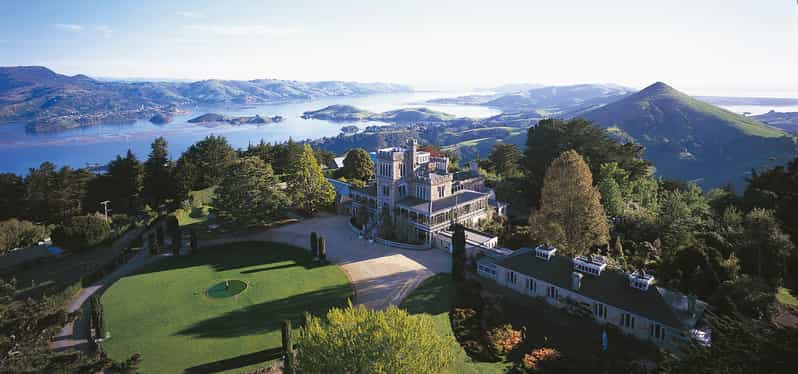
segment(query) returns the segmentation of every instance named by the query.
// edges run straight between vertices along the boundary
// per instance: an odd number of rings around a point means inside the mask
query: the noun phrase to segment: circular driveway
[[[232,241],[272,241],[290,244],[303,248],[309,248],[310,233],[314,231],[325,238],[327,245],[327,259],[339,265],[349,278],[355,290],[355,304],[361,304],[372,309],[383,309],[391,305],[399,305],[402,300],[424,280],[436,273],[451,272],[451,257],[447,252],[437,249],[418,251],[398,249],[360,239],[349,227],[349,217],[324,215],[269,230],[265,232],[233,238],[221,238],[202,242],[201,246],[209,246]]]

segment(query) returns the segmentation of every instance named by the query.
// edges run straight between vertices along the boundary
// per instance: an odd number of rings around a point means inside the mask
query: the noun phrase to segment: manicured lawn
[[[779,303],[783,305],[793,306],[798,307],[798,298],[794,295],[793,291],[787,288],[783,287],[779,287],[776,294],[776,298]]]
[[[431,316],[435,323],[438,334],[453,335],[449,315],[452,304],[453,282],[450,274],[438,274],[426,280],[404,300],[401,306],[411,314],[425,314]],[[504,363],[474,362],[458,343],[454,348],[457,353],[457,358],[453,373],[505,373],[510,364]]]
[[[143,354],[141,371],[147,373],[166,373],[245,372],[278,358],[281,338],[280,325],[282,320],[291,319],[297,327],[305,310],[319,316],[333,306],[343,306],[352,293],[348,280],[336,265],[316,265],[305,250],[276,243],[251,242],[231,244],[203,250],[191,255],[164,259],[145,268],[137,274],[118,280],[102,297],[107,327],[112,337],[102,344],[112,359],[121,360],[136,352]],[[239,280],[246,283],[246,288],[234,296],[223,298],[209,298],[206,290],[226,280]]]

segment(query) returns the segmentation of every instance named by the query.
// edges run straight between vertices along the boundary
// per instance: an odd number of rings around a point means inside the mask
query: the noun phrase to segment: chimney
[[[583,277],[583,274],[574,271],[573,273],[572,271],[572,284],[571,286],[573,290],[580,290],[581,286],[581,282]]]

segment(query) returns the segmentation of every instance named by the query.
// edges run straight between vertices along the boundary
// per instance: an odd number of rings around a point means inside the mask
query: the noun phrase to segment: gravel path
[[[220,238],[201,242],[202,247],[241,241],[271,241],[289,244],[308,249],[310,233],[315,231],[326,239],[328,260],[339,265],[349,278],[355,289],[355,304],[361,304],[374,309],[383,309],[391,305],[397,305],[424,280],[437,273],[451,272],[451,259],[449,254],[442,250],[434,249],[423,251],[403,250],[359,239],[349,227],[349,217],[341,216],[322,215],[318,217],[254,234],[244,236]]]

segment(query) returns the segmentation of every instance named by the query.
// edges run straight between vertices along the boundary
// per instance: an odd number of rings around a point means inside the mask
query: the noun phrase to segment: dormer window
[[[548,261],[550,260],[557,250],[557,249],[552,246],[545,244],[546,245],[541,245],[535,248],[535,255],[539,258]]]
[[[599,276],[604,269],[605,269],[607,265],[606,260],[603,256],[578,256],[573,259],[573,263],[574,269],[580,272],[597,276]]]
[[[642,269],[634,272],[628,275],[629,282],[631,287],[643,291],[647,291],[651,285],[655,281],[653,275],[647,273]]]

